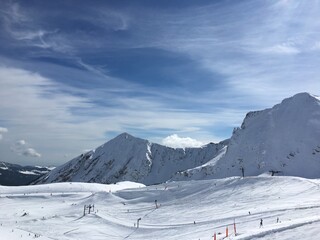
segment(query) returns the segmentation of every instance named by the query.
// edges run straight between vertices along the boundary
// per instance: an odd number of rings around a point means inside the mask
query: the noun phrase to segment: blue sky
[[[128,1],[44,1],[38,0],[20,1],[0,0],[0,142],[1,160],[20,164],[55,165],[63,163],[88,149],[94,148],[123,132],[159,143],[175,146],[197,146],[210,142],[218,142],[231,136],[233,128],[239,126],[247,112],[271,107],[285,98],[300,92],[308,92],[319,95],[320,77],[320,2],[316,0],[303,1],[293,0],[195,1]]]

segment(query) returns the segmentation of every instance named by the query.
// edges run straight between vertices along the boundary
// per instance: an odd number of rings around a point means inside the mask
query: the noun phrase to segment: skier
[[[244,179],[244,168],[242,167],[241,166],[242,176]]]
[[[277,223],[279,223],[279,217],[277,217]]]
[[[91,204],[87,207],[89,207],[89,213],[87,214],[90,214],[92,206]]]
[[[261,219],[260,222],[260,229],[263,225],[263,219]]]

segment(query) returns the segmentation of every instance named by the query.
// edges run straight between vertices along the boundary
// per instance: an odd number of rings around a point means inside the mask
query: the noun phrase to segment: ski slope
[[[59,183],[43,185],[14,187],[6,187],[0,186],[0,239],[52,239],[61,240],[70,239],[85,240],[106,239],[110,240],[131,239],[166,239],[171,240],[212,239],[215,232],[218,239],[224,239],[227,226],[230,234],[226,239],[289,239],[320,239],[320,180],[316,179],[312,180],[294,177],[273,177],[261,175],[257,177],[240,178],[236,177],[221,179],[181,182],[171,182],[159,185],[149,186],[129,182],[107,185],[88,183]],[[94,212],[83,216],[84,205],[94,204]],[[236,221],[237,237],[234,233],[233,225]],[[263,227],[259,227],[261,217],[263,221]],[[138,229],[137,220],[141,217]],[[158,209],[156,207],[155,200],[157,200]]]

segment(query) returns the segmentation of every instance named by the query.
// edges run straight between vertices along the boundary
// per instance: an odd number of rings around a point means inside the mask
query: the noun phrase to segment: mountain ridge
[[[13,164],[1,161],[0,164],[0,185],[9,186],[16,186],[27,185],[34,181],[38,178],[47,173],[51,170],[51,168],[38,166],[22,166],[17,164]]]
[[[171,180],[191,180],[217,178],[236,176],[255,176],[266,172],[310,178],[320,177],[320,97],[307,93],[299,93],[282,101],[282,102],[264,110],[248,112],[240,127],[234,129],[231,138],[216,144],[210,143],[199,148],[172,148],[149,142],[148,140],[134,137],[127,133],[123,133],[95,149],[79,156],[59,167],[37,180],[34,184],[69,181],[111,183],[122,181],[134,181],[148,185],[161,183]]]
[[[176,172],[181,171],[198,166],[209,161],[227,144],[228,140],[223,141],[217,144],[210,143],[200,148],[174,148],[168,147],[139,138],[134,137],[127,133],[123,133],[95,149],[83,154],[60,166],[33,183],[33,184],[71,181],[82,182],[112,183],[120,181],[131,181],[140,182],[148,185],[162,183],[170,179]]]

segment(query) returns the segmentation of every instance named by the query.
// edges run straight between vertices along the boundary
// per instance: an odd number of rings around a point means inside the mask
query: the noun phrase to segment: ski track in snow
[[[21,240],[35,239],[35,234],[40,234],[39,239],[64,240],[108,239],[113,240],[128,239],[132,240],[145,239],[190,239],[213,240],[213,234],[217,233],[217,240],[226,239],[242,240],[255,239],[263,240],[280,239],[286,240],[299,238],[308,239],[320,239],[320,234],[318,230],[320,226],[320,197],[319,186],[320,180],[314,180],[290,177],[272,177],[258,176],[260,177],[236,178],[238,177],[216,180],[193,181],[187,182],[172,182],[164,184],[144,187],[140,184],[124,183],[108,185],[80,183],[63,183],[34,186],[14,187],[0,187],[0,202],[1,206],[0,219],[0,239]],[[90,204],[95,204],[95,213],[83,215],[83,207]],[[235,236],[233,229],[234,220],[236,224],[238,234]],[[140,227],[136,228],[137,218],[141,218]],[[225,237],[225,230],[228,226],[230,236]],[[259,229],[259,222],[262,217],[264,226]],[[155,199],[159,205],[155,208]],[[280,222],[275,222],[279,216]],[[128,185],[132,189],[125,189]]]

